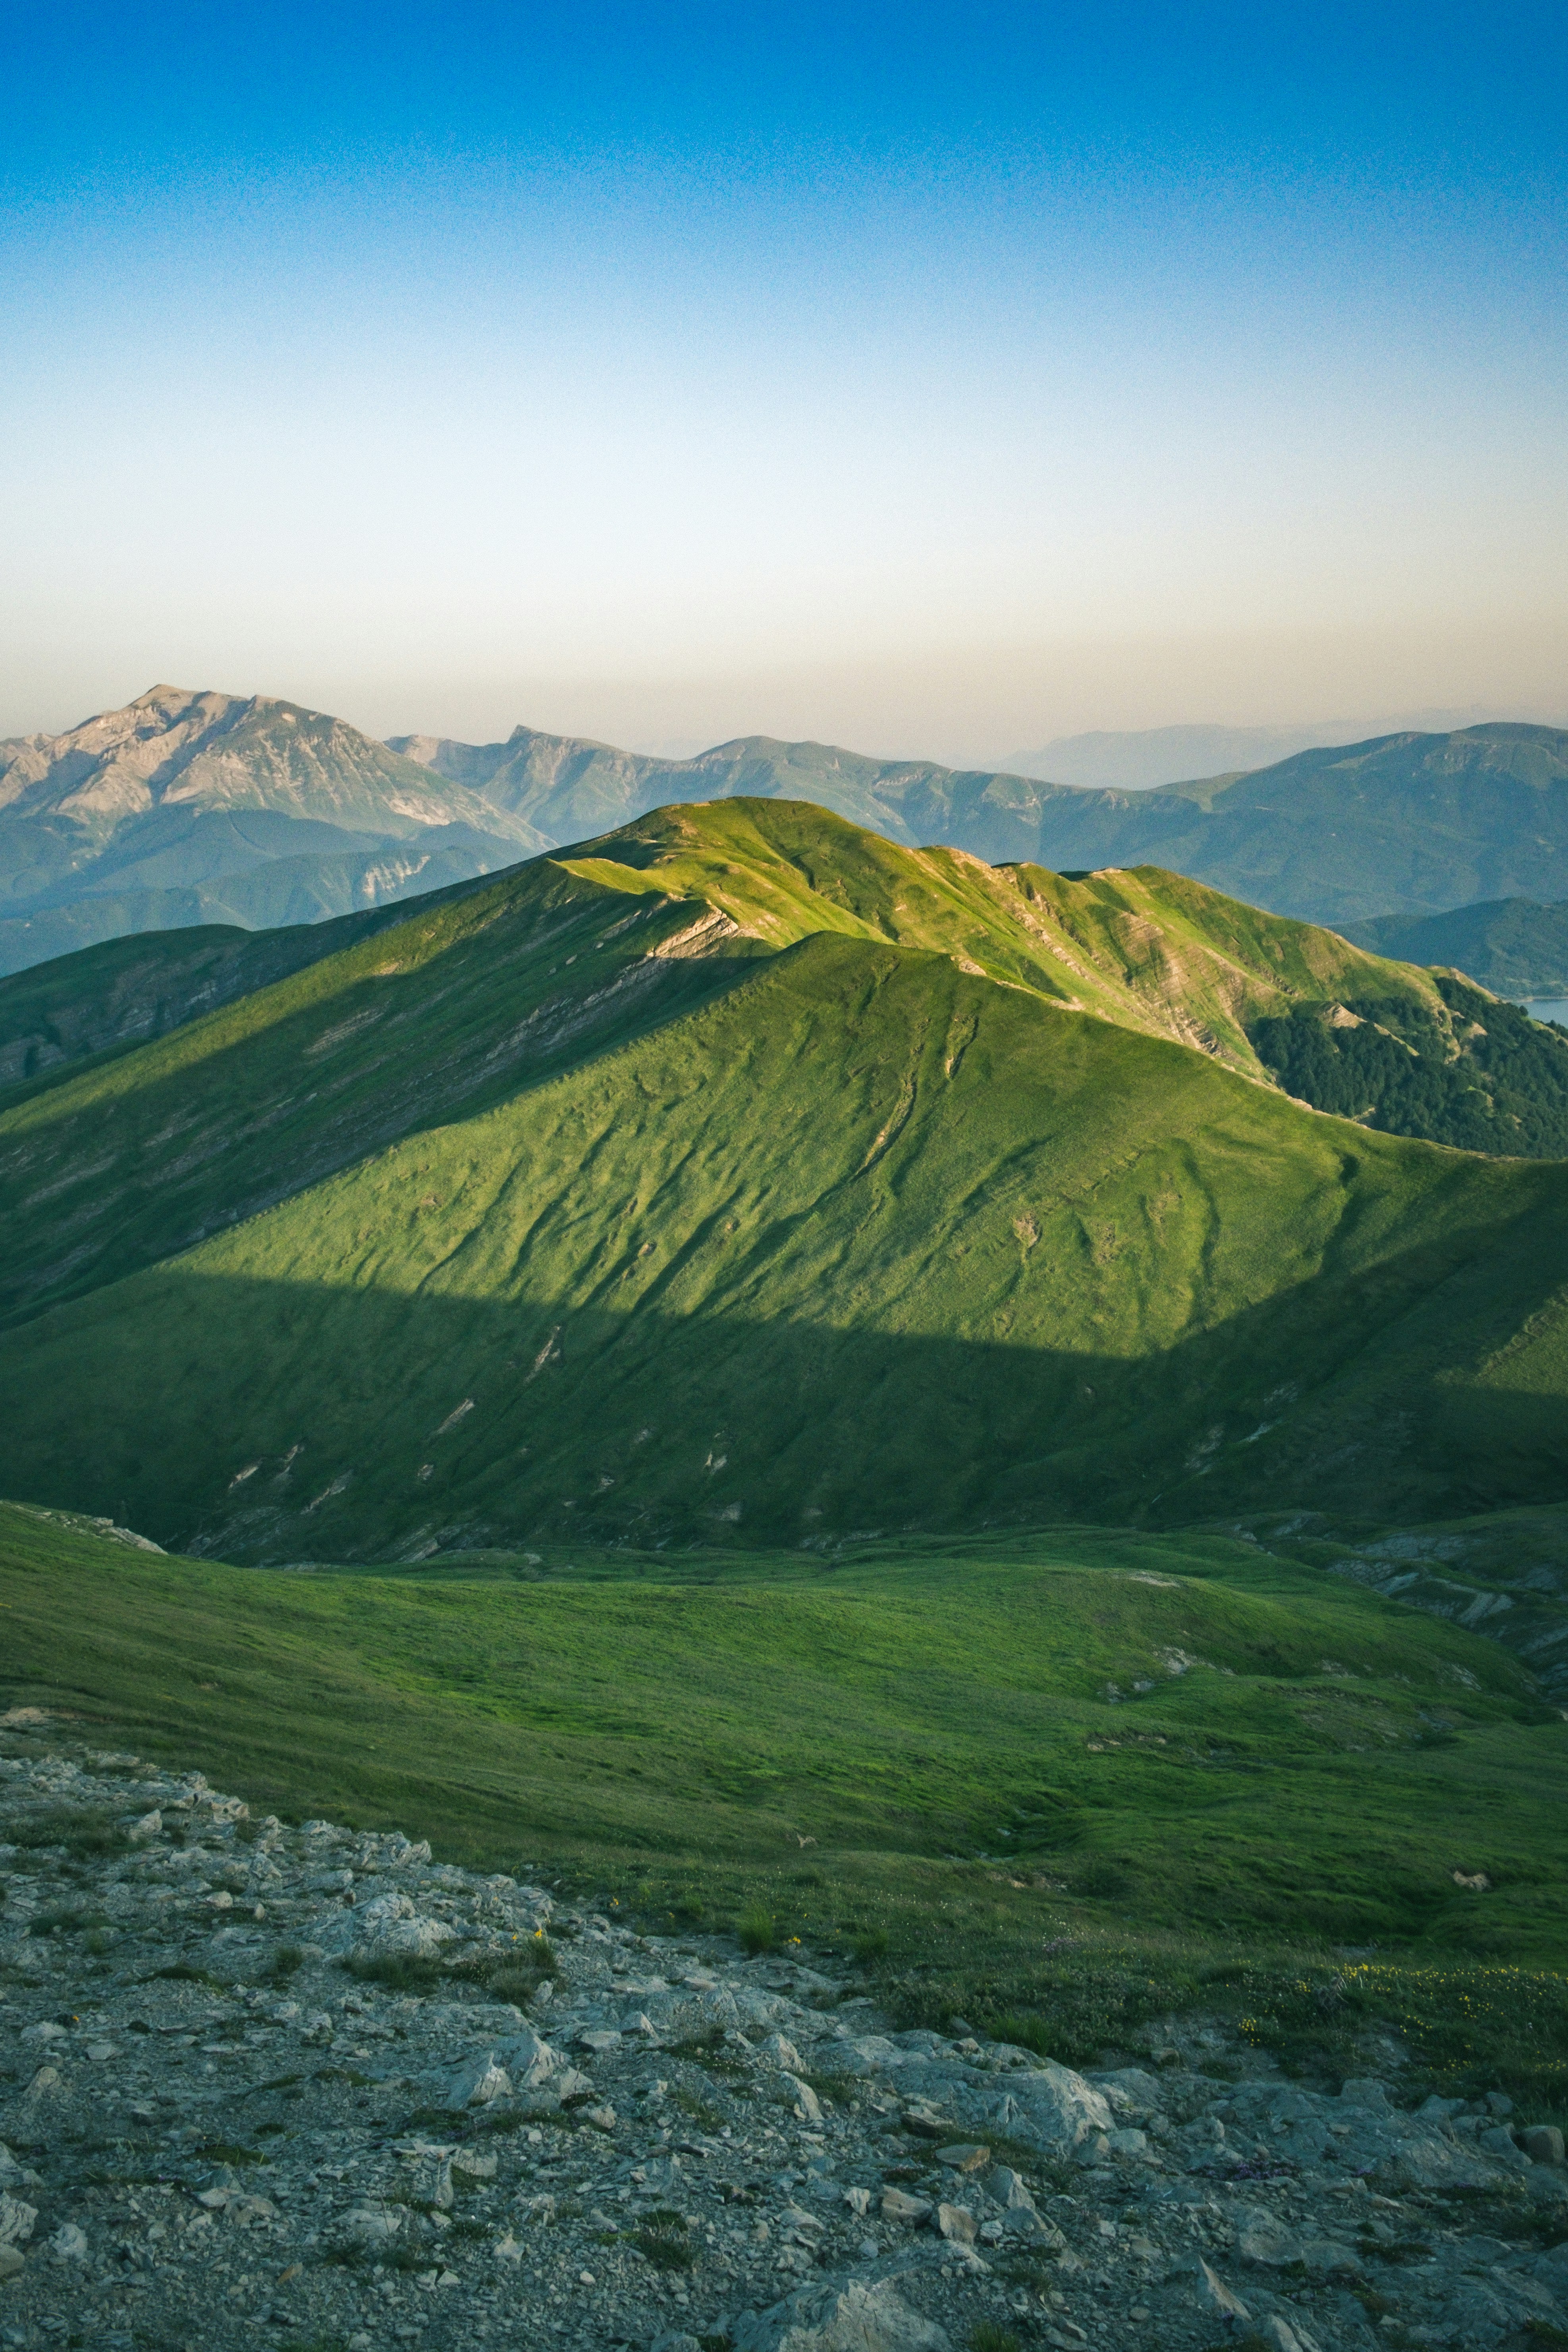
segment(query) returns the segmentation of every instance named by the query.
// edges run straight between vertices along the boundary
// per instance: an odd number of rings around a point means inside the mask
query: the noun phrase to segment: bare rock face
[[[363,2352],[415,2342],[435,2352],[516,2344],[679,2352],[949,2352],[991,2330],[1026,2345],[1146,2346],[1195,2352],[1235,2336],[1289,2352],[1369,2347],[1368,2306],[1392,2321],[1386,2341],[1489,2352],[1568,2328],[1568,2243],[1542,2251],[1568,2202],[1560,2137],[1500,2101],[1401,2103],[1381,2080],[1352,2080],[1333,2097],[1283,2079],[1252,2052],[1227,2053],[1236,2081],[1180,2068],[1079,2074],[976,2034],[897,2030],[838,1976],[795,1960],[744,1960],[727,1937],[661,1938],[570,1908],[536,1882],[453,1868],[405,1835],[259,1818],[201,1777],[55,1746],[48,1719],[23,1710],[0,1730],[0,2343],[37,2352],[65,2336],[118,2351],[145,2340],[231,2352],[291,2328]],[[49,1842],[86,1822],[118,1833],[84,1854]]]

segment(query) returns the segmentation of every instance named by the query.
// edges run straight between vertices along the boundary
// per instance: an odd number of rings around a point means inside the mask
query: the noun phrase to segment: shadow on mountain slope
[[[1551,1259],[1523,1230],[1503,1268],[1494,1231],[1474,1228],[1347,1277],[1331,1271],[1170,1348],[1135,1358],[703,1312],[566,1310],[538,1296],[503,1300],[247,1279],[175,1263],[57,1313],[16,1336],[0,1391],[12,1494],[114,1516],[173,1546],[252,1559],[378,1558],[543,1540],[800,1544],[861,1533],[1081,1519],[1171,1525],[1273,1507],[1428,1517],[1561,1498],[1568,1471],[1568,1430],[1539,1359],[1562,1356],[1568,1233]]]

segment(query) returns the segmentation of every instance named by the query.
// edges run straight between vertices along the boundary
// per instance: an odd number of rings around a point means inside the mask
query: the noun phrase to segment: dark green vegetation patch
[[[1421,1137],[1466,1150],[1552,1159],[1568,1158],[1568,1032],[1535,1022],[1514,1005],[1492,998],[1451,972],[1434,974],[1440,1006],[1365,1000],[1328,1006],[1304,1007],[1255,1023],[1250,1035],[1261,1060],[1287,1092],[1320,1108],[1390,1133]]]

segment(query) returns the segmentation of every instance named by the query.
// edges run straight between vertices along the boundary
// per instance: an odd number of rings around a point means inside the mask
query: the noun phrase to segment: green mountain
[[[1464,907],[1416,919],[1395,914],[1345,926],[1346,935],[1375,953],[1423,964],[1452,966],[1500,996],[1519,999],[1568,996],[1568,904],[1543,905],[1524,898],[1510,898]]]
[[[851,1533],[1092,1517],[1176,1522],[1266,1507],[1429,1518],[1555,1499],[1563,1481],[1568,1166],[1457,1154],[1303,1110],[1250,1073],[1247,1026],[1333,989],[1438,1019],[1435,981],[1163,877],[998,876],[957,853],[908,853],[800,803],[741,801],[674,809],[440,901],[107,1063],[36,1076],[0,1115],[0,1411],[13,1495],[109,1514],[181,1548],[258,1559],[384,1558],[550,1539],[834,1544]]]
[[[1062,877],[1037,867],[990,868],[957,852],[905,852],[840,824],[830,831],[828,857],[806,856],[802,876],[782,866],[774,841],[744,825],[725,828],[710,811],[680,853],[679,886],[775,943],[848,922],[874,935],[957,955],[962,966],[1143,1032],[1190,1045],[1310,1104],[1389,1131],[1510,1156],[1568,1157],[1568,1043],[1450,973],[1424,971],[1370,955],[1334,933],[1260,912],[1157,867]],[[0,1086],[156,1034],[321,958],[401,917],[387,909],[254,937],[216,929],[111,944],[0,982]],[[459,896],[481,885],[471,879],[451,887]]]
[[[124,709],[103,714],[58,737],[35,736],[0,743],[0,971],[16,971],[96,941],[142,930],[228,920],[251,928],[321,919],[496,868],[545,845],[542,836],[461,787],[440,779],[337,719],[268,698],[241,698],[158,686]]]

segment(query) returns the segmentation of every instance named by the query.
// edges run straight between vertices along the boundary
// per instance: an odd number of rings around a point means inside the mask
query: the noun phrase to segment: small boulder
[[[379,2202],[355,2208],[345,2216],[343,2226],[348,2233],[369,2246],[376,2246],[397,2235],[407,2217],[407,2209],[400,2205]]]
[[[1197,2300],[1206,2315],[1218,2319],[1224,2326],[1251,2320],[1247,2306],[1201,2257],[1196,2260],[1194,2276]]]
[[[452,2112],[460,2112],[473,2106],[487,2105],[512,2091],[511,2078],[489,2052],[463,2062],[447,2076],[444,2086],[445,2103]]]
[[[30,2239],[37,2216],[37,2208],[4,2191],[0,2191],[0,2245],[20,2246]]]
[[[524,2026],[520,2032],[498,2045],[496,2055],[521,2093],[535,2089],[561,2069],[562,2062],[553,2048],[529,2027]]]
[[[973,2246],[978,2234],[975,2217],[970,2210],[943,2201],[937,2205],[934,2217],[935,2227],[944,2239],[963,2246]]]
[[[951,2352],[951,2339],[943,2327],[921,2316],[903,2303],[890,2281],[870,2284],[853,2280],[841,2288],[832,2284],[805,2285],[766,2312],[744,2315],[731,2329],[734,2352]]]
[[[783,2075],[783,2081],[794,2094],[794,2111],[797,2118],[809,2122],[818,2121],[821,2117],[821,2105],[816,2095],[810,2085],[795,2074],[786,2072]]]
[[[1036,2201],[1025,2179],[1010,2168],[998,2167],[991,2185],[995,2195],[1010,2212],[1023,2211],[1037,2216]]]
[[[1261,2342],[1268,2347],[1270,2352],[1319,2352],[1317,2339],[1309,2334],[1299,2322],[1293,2323],[1279,2315],[1271,2315],[1262,2322],[1258,2331]]]
[[[1516,2144],[1512,2134],[1505,2125],[1500,2124],[1480,2133],[1477,2144],[1489,2158],[1511,2170],[1526,2170],[1531,2160]]]
[[[1531,2161],[1537,2164],[1562,2165],[1564,2161],[1564,2141],[1563,2132],[1555,2126],[1536,2125],[1523,2127],[1516,2134],[1518,2146]]]
[[[1241,2260],[1260,2267],[1285,2267],[1302,2259],[1300,2244],[1275,2215],[1266,2210],[1251,2210],[1240,2217],[1236,2246]]]
[[[253,2194],[238,2194],[230,2198],[226,2213],[226,2219],[241,2226],[249,2226],[258,2221],[276,2219],[276,2206],[267,2198]]]

